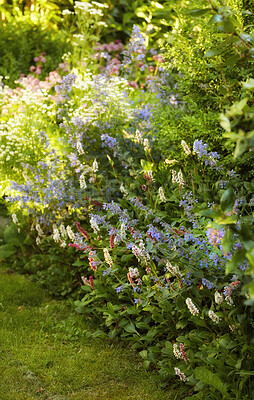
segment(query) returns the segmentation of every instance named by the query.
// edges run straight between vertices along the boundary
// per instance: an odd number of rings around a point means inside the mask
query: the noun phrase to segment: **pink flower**
[[[140,87],[138,86],[137,82],[133,81],[131,81],[131,83],[130,81],[128,85],[133,87],[137,89]]]

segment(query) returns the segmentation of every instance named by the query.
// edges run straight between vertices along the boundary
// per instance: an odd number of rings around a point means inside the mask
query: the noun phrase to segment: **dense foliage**
[[[242,9],[240,1],[200,1],[184,2],[142,3],[144,13],[151,12],[150,25],[155,7],[165,14],[168,9],[174,10],[163,25],[168,27],[166,34],[162,29],[133,26],[131,37],[126,46],[119,40],[104,44],[100,38],[110,36],[111,28],[104,25],[110,4],[76,2],[73,11],[65,11],[64,17],[76,18],[76,25],[82,34],[71,33],[77,44],[70,56],[45,78],[39,79],[38,68],[47,61],[47,55],[40,54],[29,75],[20,77],[16,88],[3,87],[1,92],[2,120],[0,127],[1,194],[14,223],[5,230],[0,253],[0,258],[9,260],[14,266],[32,274],[55,296],[70,296],[75,302],[76,311],[101,321],[101,330],[95,334],[115,342],[119,338],[138,350],[147,368],[157,367],[168,383],[183,381],[186,386],[186,399],[249,399],[253,389],[252,379],[254,286],[253,189],[253,101],[254,79],[252,72],[253,48],[252,13]],[[159,37],[150,41],[156,31]]]

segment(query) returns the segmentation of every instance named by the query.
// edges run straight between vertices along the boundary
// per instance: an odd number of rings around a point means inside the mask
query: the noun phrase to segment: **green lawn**
[[[54,300],[48,297],[46,292],[28,279],[15,273],[6,272],[0,267],[0,400],[31,400],[42,399],[53,400],[134,399],[151,400],[178,399],[182,397],[179,391],[179,398],[176,392],[165,392],[159,389],[160,377],[155,373],[145,371],[142,364],[136,354],[119,346],[112,346],[104,340],[96,338],[88,338],[85,333],[93,328],[90,322],[85,320],[70,309],[65,301]]]

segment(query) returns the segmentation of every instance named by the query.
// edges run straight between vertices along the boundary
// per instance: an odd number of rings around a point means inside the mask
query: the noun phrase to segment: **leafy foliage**
[[[167,46],[163,54],[146,48],[146,37],[135,24],[130,41],[125,48],[118,42],[97,45],[91,53],[75,55],[78,68],[62,78],[58,70],[54,80],[39,81],[35,89],[25,77],[20,83],[24,86],[7,94],[13,103],[6,102],[6,87],[1,101],[6,106],[1,137],[2,157],[11,157],[3,163],[2,184],[10,212],[17,227],[36,237],[38,253],[24,263],[24,269],[30,272],[55,295],[75,297],[77,312],[97,318],[101,325],[98,335],[107,335],[110,342],[125,341],[138,350],[147,368],[157,367],[166,381],[183,382],[190,391],[190,398],[205,399],[248,399],[252,391],[253,317],[253,125],[252,31],[244,22],[253,18],[235,2],[191,2],[189,8],[184,1],[176,3],[168,24]],[[96,28],[83,25],[86,43],[93,43]],[[9,156],[6,151],[17,142],[18,135],[24,138],[23,147]],[[145,4],[136,14],[150,23],[153,17]],[[3,258],[13,257],[13,253],[5,254],[7,246],[2,244]],[[18,134],[9,132],[12,126],[16,127]],[[86,69],[91,56],[91,71]],[[26,165],[21,159],[22,151],[26,158]],[[13,118],[13,110],[17,111],[18,118]],[[16,102],[23,105],[21,113]],[[154,3],[150,7],[163,9]],[[25,122],[29,128],[23,133]],[[164,6],[174,7],[168,1]]]

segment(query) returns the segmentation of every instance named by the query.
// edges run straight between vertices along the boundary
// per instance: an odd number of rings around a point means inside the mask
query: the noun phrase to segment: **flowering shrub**
[[[146,54],[145,41],[138,25],[134,27],[130,42],[121,54],[122,45],[116,43],[109,48],[98,44],[95,50],[101,54],[105,50],[119,54],[112,68],[112,58],[108,57],[99,74],[75,70],[62,77],[56,72],[46,81],[22,77],[24,88],[11,91],[3,87],[2,99],[5,109],[1,147],[4,160],[2,179],[13,220],[22,235],[22,215],[28,217],[40,254],[25,263],[25,269],[31,271],[37,270],[37,278],[56,295],[74,295],[77,311],[100,319],[103,331],[96,333],[113,341],[119,337],[138,350],[146,366],[157,367],[166,379],[184,383],[192,398],[203,399],[229,398],[248,399],[252,389],[252,372],[253,332],[250,265],[252,261],[252,231],[245,229],[246,208],[251,216],[254,202],[242,187],[239,177],[239,166],[224,145],[216,148],[205,138],[188,135],[188,126],[180,138],[174,135],[167,137],[168,147],[162,148],[163,127],[158,126],[165,109],[184,112],[185,107],[181,97],[171,92],[173,79],[162,66],[164,61],[159,54]],[[230,118],[239,115],[231,110],[227,116],[222,116],[222,124],[229,132]],[[252,139],[250,135],[242,153],[251,147]],[[8,165],[7,152],[11,148],[15,149]],[[23,140],[23,147],[19,147],[18,134]],[[45,258],[49,263],[49,268],[43,265]],[[253,120],[250,112],[245,120]],[[23,134],[24,127],[30,128]],[[13,115],[21,107],[21,112]]]

